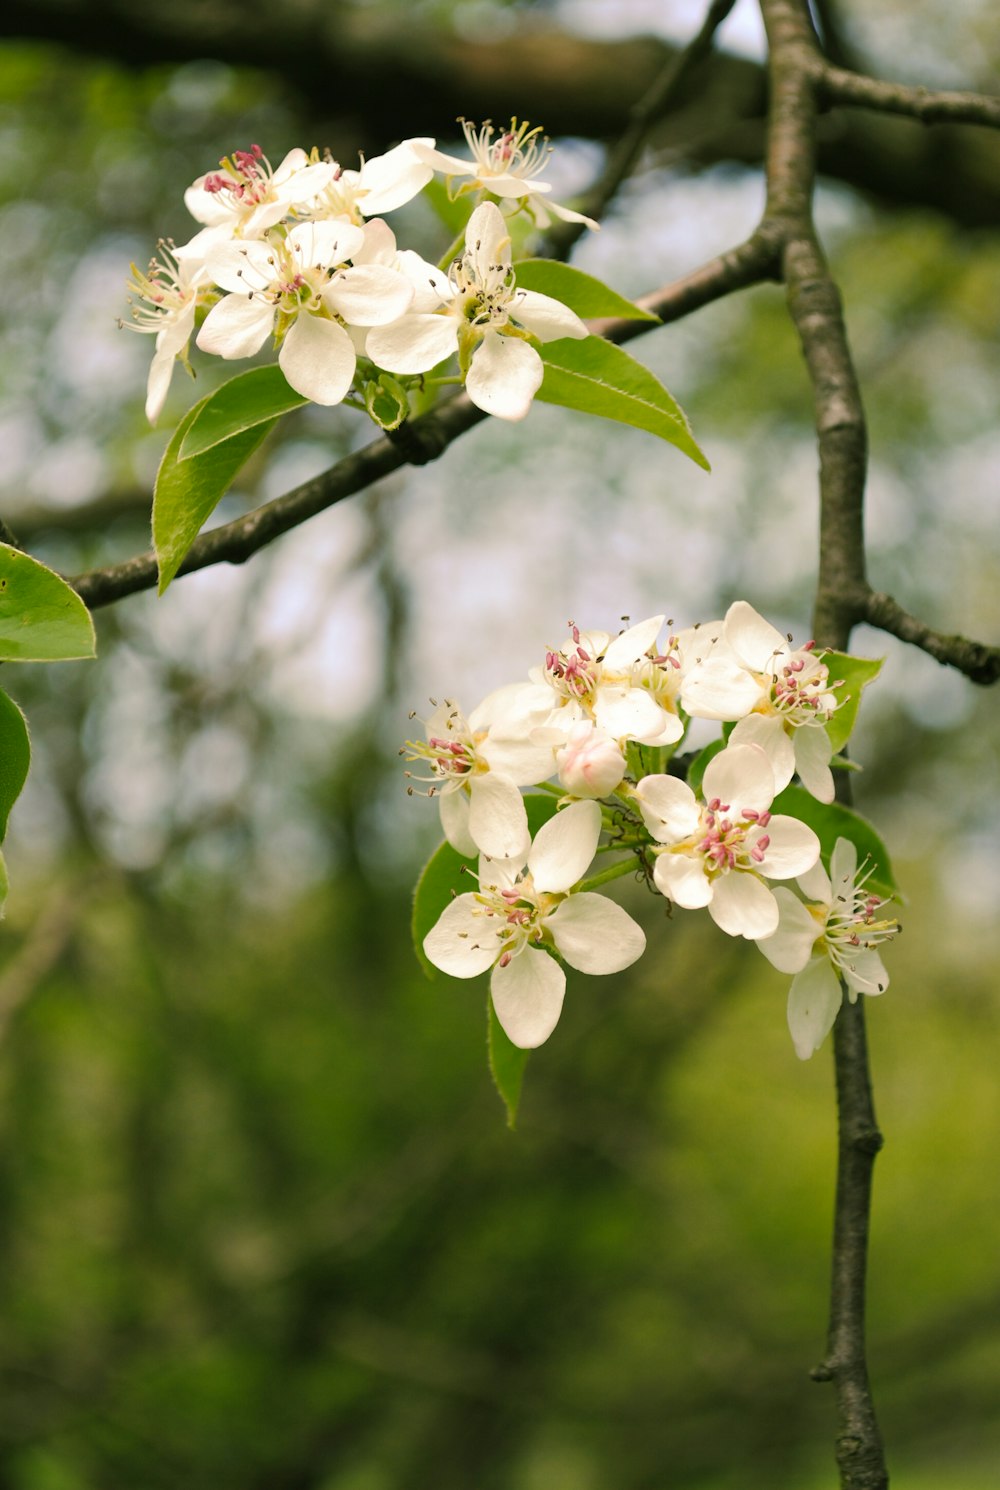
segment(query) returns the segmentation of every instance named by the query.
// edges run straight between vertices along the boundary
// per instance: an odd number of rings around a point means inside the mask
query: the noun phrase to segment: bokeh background
[[[5,847],[13,883],[0,953],[0,1481],[3,1490],[770,1490],[817,1490],[832,1484],[833,1394],[807,1377],[823,1353],[835,1142],[830,1051],[799,1064],[784,1028],[786,982],[754,950],[624,884],[620,895],[647,928],[651,953],[616,980],[573,979],[558,1033],[529,1063],[519,1129],[511,1135],[485,1069],[485,986],[423,980],[408,942],[409,887],[437,835],[434,806],[406,796],[396,750],[433,694],[474,702],[527,670],[572,620],[603,628],[665,610],[679,625],[715,617],[740,596],[804,640],[815,573],[816,477],[809,391],[778,288],[761,288],[633,343],[686,408],[715,469],[709,477],[648,435],[539,405],[522,426],[481,425],[432,467],[404,472],[292,533],[241,569],[210,570],[98,614],[98,662],[5,669],[4,684],[29,714],[35,761]],[[328,146],[346,163],[430,128],[417,108],[405,126],[374,62],[342,100],[310,54],[307,0],[286,9],[308,87],[270,43],[275,17],[254,6],[146,6],[147,51],[131,41],[134,14],[42,1],[14,7],[0,37],[0,241],[4,245],[0,512],[33,553],[70,574],[148,547],[148,493],[169,429],[195,392],[179,375],[159,430],[141,414],[150,341],[118,331],[130,259],[144,264],[159,236],[190,237],[182,189],[234,147]],[[871,1365],[895,1482],[912,1490],[992,1490],[1000,1481],[997,723],[994,698],[891,639],[859,631],[853,649],[888,659],[855,735],[858,805],[880,824],[908,898],[886,997],[868,1005],[876,1099],[888,1146],[877,1164],[871,1279]],[[998,639],[1000,220],[985,188],[943,208],[941,172],[926,171],[926,206],[825,181],[817,206],[864,386],[873,442],[868,527],[872,581],[942,630]],[[505,106],[470,65],[465,114],[521,110],[516,60],[554,46],[630,44],[638,58],[697,27],[700,7],[686,3],[339,3],[321,21],[355,50],[410,33],[448,59],[481,45],[513,58]],[[725,157],[694,171],[701,135],[658,134],[603,227],[574,257],[628,295],[654,289],[750,232],[764,199],[759,170]],[[887,75],[948,86],[989,86],[1000,60],[1000,18],[988,2],[849,3],[835,12],[841,43]],[[310,409],[286,420],[218,511],[223,521],[307,478],[372,436],[358,414]],[[552,170],[566,199],[600,168],[607,133],[560,138]],[[762,49],[754,5],[741,0],[721,40],[751,70]],[[419,210],[393,215],[399,235],[437,255],[434,219]],[[173,35],[198,12],[207,28],[202,56]],[[199,361],[198,395],[233,370]]]

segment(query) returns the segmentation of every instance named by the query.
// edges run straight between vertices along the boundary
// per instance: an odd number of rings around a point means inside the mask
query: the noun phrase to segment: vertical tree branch
[[[826,264],[811,215],[815,185],[816,45],[805,0],[760,0],[770,49],[771,113],[767,167],[768,189],[766,216],[782,226],[784,248],[782,261],[790,314],[796,324],[813,390],[820,465],[820,548],[813,635],[822,646],[846,648],[857,615],[857,595],[866,589],[863,521],[867,439],[863,407],[843,321],[839,293]],[[867,1371],[865,1337],[865,1292],[873,1162],[882,1141],[876,1123],[869,1072],[862,1002],[845,1003],[835,1025],[834,1040],[839,1137],[829,1335],[826,1361],[813,1374],[836,1385],[840,1425],[836,1451],[842,1490],[886,1490],[888,1475]]]

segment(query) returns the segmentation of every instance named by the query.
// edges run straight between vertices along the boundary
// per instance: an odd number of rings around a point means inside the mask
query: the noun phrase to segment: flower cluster
[[[831,719],[848,701],[844,680],[832,677],[828,657],[810,644],[797,648],[744,601],[737,601],[719,621],[675,631],[660,614],[615,634],[572,626],[563,643],[550,647],[525,680],[494,691],[467,716],[451,701],[433,707],[423,739],[405,743],[410,791],[438,798],[446,840],[466,859],[478,858],[478,890],[455,896],[422,941],[428,961],[457,978],[491,971],[491,993],[498,1020],[514,1044],[530,1049],[549,1037],[561,1011],[566,981],[562,964],[598,975],[623,970],[643,953],[646,938],[631,916],[594,889],[621,874],[639,872],[650,887],[683,909],[705,908],[722,932],[754,941],[777,969],[794,975],[787,1013],[796,1052],[805,1059],[822,1043],[840,1008],[843,985],[851,997],[882,992],[889,982],[876,946],[899,930],[895,920],[881,916],[884,901],[867,887],[877,866],[859,863],[855,843],[839,835],[845,809],[833,809]],[[677,756],[692,718],[724,722],[723,737],[692,757]],[[522,787],[537,787],[553,810],[532,841]],[[588,877],[595,856],[617,852],[624,856]],[[775,802],[796,774],[804,791],[787,793],[792,811]],[[809,825],[793,808],[812,799]],[[800,894],[778,881],[797,881]]]
[[[589,335],[585,324],[561,300],[516,286],[508,218],[521,211],[534,226],[545,226],[552,216],[597,225],[550,200],[551,185],[539,179],[548,155],[538,130],[512,119],[509,130],[463,126],[473,159],[465,160],[438,152],[433,139],[413,138],[351,170],[318,153],[293,148],[275,169],[257,145],[234,153],[188,188],[184,202],[201,229],[184,245],[165,244],[145,272],[133,266],[131,329],[156,336],[145,411],[153,423],[163,408],[175,363],[188,365],[191,336],[202,351],[232,360],[255,356],[272,337],[282,371],[293,390],[327,407],[360,396],[363,387],[382,372],[424,385],[431,370],[457,356],[458,374],[441,374],[441,381],[464,381],[471,401],[488,413],[513,421],[526,415],[544,374],[537,343]],[[475,193],[465,231],[438,267],[398,244],[383,216],[415,198],[437,171],[444,172],[454,199]]]

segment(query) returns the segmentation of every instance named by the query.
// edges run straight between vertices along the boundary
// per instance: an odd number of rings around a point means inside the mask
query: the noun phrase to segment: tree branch
[[[1000,648],[988,646],[956,634],[946,635],[935,631],[908,613],[889,595],[866,588],[861,596],[860,612],[858,618],[920,648],[941,663],[949,665],[966,675],[973,683],[989,685],[1000,681]]]
[[[240,564],[278,537],[345,498],[355,494],[407,464],[422,464],[441,455],[455,439],[488,417],[462,393],[389,435],[380,438],[304,484],[238,519],[203,533],[196,539],[179,570],[178,577],[222,562]],[[661,323],[676,320],[698,308],[746,286],[775,275],[777,260],[773,235],[763,231],[686,277],[643,298],[641,305],[660,317]],[[158,576],[155,553],[149,551],[118,564],[86,572],[69,580],[91,610],[156,587]],[[650,322],[637,320],[605,321],[600,333],[619,344],[656,328]]]
[[[820,59],[814,70],[819,98],[828,104],[857,107],[906,116],[927,125],[945,122],[970,124],[995,128],[1000,127],[1000,98],[961,91],[939,91],[881,81],[831,65]]]
[[[862,402],[843,321],[838,290],[828,270],[811,217],[815,186],[818,53],[805,0],[761,0],[770,51],[771,117],[767,166],[767,214],[786,229],[783,260],[790,314],[797,328],[813,390],[820,465],[820,545],[813,634],[820,645],[845,650],[849,642],[857,590],[865,585],[863,506],[867,456],[867,435]],[[875,1118],[865,1038],[863,1004],[844,1002],[833,1030],[839,1133],[828,1354],[815,1376],[835,1383],[840,1427],[835,1449],[842,1490],[886,1490],[888,1474],[867,1371],[865,1337],[865,1286],[873,1162],[881,1142]],[[837,795],[847,799],[851,785],[842,776]]]

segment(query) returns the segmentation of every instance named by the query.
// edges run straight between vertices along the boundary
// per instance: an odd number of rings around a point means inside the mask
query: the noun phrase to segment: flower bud
[[[619,746],[607,732],[587,720],[573,725],[568,735],[566,745],[556,752],[559,781],[568,793],[576,797],[598,799],[614,791],[625,775],[626,764]]]

